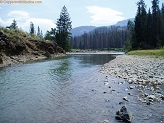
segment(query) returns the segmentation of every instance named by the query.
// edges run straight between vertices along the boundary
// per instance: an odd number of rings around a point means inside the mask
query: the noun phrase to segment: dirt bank
[[[28,33],[18,30],[9,30],[4,28],[0,28],[0,67],[2,67],[15,64],[22,63],[26,62],[30,60],[38,60],[42,59],[55,57],[63,55],[65,51],[55,43],[51,41],[47,41],[39,38],[34,35],[29,35]]]

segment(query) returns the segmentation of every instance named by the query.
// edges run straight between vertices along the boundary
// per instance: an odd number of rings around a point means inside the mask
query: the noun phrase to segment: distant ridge
[[[133,22],[134,22],[134,18],[131,18],[126,20],[120,21],[119,21],[114,25],[117,26],[122,26],[120,27],[124,26],[127,26],[128,21],[131,20]]]
[[[87,33],[95,29],[97,27],[93,26],[82,26],[74,28],[71,30],[72,36],[79,36],[85,33]]]
[[[91,31],[92,31],[97,28],[101,28],[102,27],[88,26],[82,26],[74,28],[71,30],[71,32],[73,37],[76,36],[80,36],[85,33],[87,33]],[[109,25],[112,26],[119,26],[124,27],[122,26],[127,26],[128,21],[131,20],[133,22],[134,22],[134,18],[129,18],[131,19],[127,19],[125,20],[119,21],[114,25]],[[101,26],[104,27],[110,27],[108,26]]]

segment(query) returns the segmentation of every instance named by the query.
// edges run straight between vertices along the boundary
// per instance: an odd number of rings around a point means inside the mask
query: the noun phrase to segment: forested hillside
[[[162,3],[161,9],[159,5],[159,0],[153,0],[151,1],[152,5],[152,7],[147,11],[146,5],[144,1],[145,0],[139,0],[137,4],[137,12],[135,17],[136,18],[129,21],[127,26],[122,27],[120,26],[116,26],[117,24],[115,26],[105,27],[99,27],[88,33],[84,33],[83,35],[79,36],[75,36],[70,39],[71,45],[72,43],[72,48],[77,49],[101,49],[120,48],[126,48],[126,51],[141,49],[154,49],[159,48],[164,46],[164,3]]]
[[[125,41],[127,37],[127,31],[126,27],[112,26],[108,27],[101,27],[97,28],[94,30],[88,33],[84,33],[83,35],[79,36],[75,36],[70,39],[71,44],[73,49],[94,49],[92,50],[98,49],[102,49],[119,48],[123,48],[125,44]]]

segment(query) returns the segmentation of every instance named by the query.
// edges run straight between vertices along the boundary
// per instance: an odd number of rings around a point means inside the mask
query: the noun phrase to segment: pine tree
[[[147,17],[147,20],[146,33],[147,31],[146,36],[146,42],[148,46],[149,49],[153,48],[153,42],[152,38],[153,40],[152,27],[152,16],[150,8],[149,9]]]
[[[56,22],[57,27],[55,28],[57,28],[56,37],[57,44],[63,48],[64,50],[69,51],[71,47],[69,40],[70,36],[70,31],[72,28],[71,22],[72,23],[70,20],[69,13],[67,12],[67,8],[64,6],[61,11],[59,19],[57,19],[57,24]]]
[[[16,20],[14,19],[12,24],[10,25],[10,29],[17,29],[18,28]]]
[[[159,0],[153,0],[152,3],[152,26],[153,40],[153,44],[154,48],[159,47],[161,45],[160,36],[160,26],[161,28],[160,19],[160,13],[159,4]]]
[[[43,34],[41,29],[40,38],[43,39]]]
[[[38,27],[37,36],[41,38],[41,34],[39,26]]]
[[[132,49],[132,45],[134,33],[134,23],[133,22],[129,20],[127,24],[127,30],[128,30],[127,34],[127,38],[125,44],[126,49],[124,50],[129,51]]]
[[[141,39],[141,31],[140,33],[141,25],[141,9],[140,2],[137,3],[138,8],[137,13],[135,17],[135,22],[134,20],[135,24],[135,28],[134,26],[135,33],[133,34],[136,34],[132,37],[134,37],[134,39],[132,43],[132,48],[134,49],[138,49],[139,47],[139,46]]]
[[[146,33],[147,17],[146,6],[144,0],[140,0],[137,4],[138,8],[136,17],[135,18],[135,33],[134,37],[133,35],[134,39],[132,43],[133,50],[134,49],[140,49],[145,48],[147,47],[146,42]]]
[[[161,41],[161,46],[164,46],[164,3],[162,4],[161,13],[161,37],[160,35]]]
[[[44,38],[46,40],[55,41],[55,40],[56,36],[55,38],[56,34],[56,29],[55,28],[51,28],[51,31],[47,31]]]
[[[148,48],[147,43],[147,17],[146,6],[144,0],[141,0],[141,37],[142,41],[141,42],[141,48],[146,49]]]
[[[33,34],[35,34],[35,30],[34,25],[31,21],[30,23],[30,32],[31,36]]]

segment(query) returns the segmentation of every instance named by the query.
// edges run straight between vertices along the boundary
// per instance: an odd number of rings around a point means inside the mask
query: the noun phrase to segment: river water
[[[146,123],[163,122],[164,114],[162,109],[163,103],[156,103],[153,105],[144,105],[138,101],[136,96],[130,96],[127,98],[131,101],[127,102],[123,102],[122,97],[127,96],[127,90],[126,89],[129,85],[123,80],[110,76],[99,73],[99,70],[102,65],[115,58],[113,55],[105,54],[96,54],[92,55],[86,54],[88,55],[70,55],[66,57],[59,58],[20,65],[2,68],[0,70],[0,123],[101,123],[105,120],[109,120],[114,123],[119,122],[115,118],[115,112],[120,109],[122,105],[126,105],[134,114],[133,123],[140,123],[142,122]],[[128,91],[134,95],[139,92],[133,89]],[[119,101],[124,103],[119,104]]]

